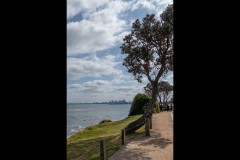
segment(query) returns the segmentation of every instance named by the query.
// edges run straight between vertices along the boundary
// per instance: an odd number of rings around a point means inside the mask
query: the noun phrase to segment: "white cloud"
[[[156,6],[156,8],[154,12],[156,12],[154,14],[158,17],[156,18],[160,18],[160,14],[164,11],[167,6],[167,5],[172,4],[173,4],[173,0],[153,0],[153,2]]]
[[[131,8],[131,11],[133,11],[140,8],[144,8],[151,12],[150,14],[155,14],[157,19],[159,19],[159,16],[163,11],[168,4],[172,4],[173,2],[173,0],[136,0],[135,3],[134,2]]]
[[[139,83],[135,80],[134,80],[133,76],[128,74],[129,75],[123,75],[120,77],[114,77],[114,79],[110,80],[103,80],[99,79],[85,82],[80,84],[69,84],[67,87],[67,101],[70,102],[100,102],[114,100],[119,100],[124,99],[128,101],[132,101],[135,95],[139,93],[144,93],[144,88],[148,82],[145,77],[143,83]],[[174,74],[170,74],[165,78],[168,80],[172,79],[173,75]],[[169,82],[171,84],[172,84],[170,80]]]
[[[109,8],[113,10],[117,10],[118,11],[123,9],[127,5],[131,6],[131,11],[133,11],[141,7],[151,10],[157,11],[158,10],[164,6],[168,4],[172,4],[173,2],[173,0],[133,0],[128,2],[121,0],[67,0],[67,18],[70,18],[80,12],[95,12],[99,9],[104,8],[104,7]]]
[[[133,11],[141,7],[151,10],[155,10],[155,6],[151,3],[154,1],[141,0],[137,0],[136,3],[134,3],[131,9],[131,11]]]
[[[100,77],[104,75],[110,75],[121,76],[122,72],[121,70],[116,68],[117,65],[122,62],[117,62],[116,60],[116,56],[112,55],[108,55],[100,59],[100,58],[96,57],[96,56],[81,58],[67,58],[67,78],[70,79],[75,79],[73,80],[79,79],[85,77]]]
[[[67,0],[67,18],[70,18],[78,13],[82,11],[91,10],[95,10],[99,7],[103,6],[109,1],[107,0]]]
[[[83,14],[85,18],[78,22],[69,22],[67,25],[67,55],[82,54],[87,54],[96,53],[97,51],[101,51],[112,47],[116,45],[116,43],[121,39],[118,37],[123,37],[122,32],[125,32],[127,26],[126,21],[120,18],[120,15],[130,7],[129,5],[130,3],[119,0],[114,1],[109,1],[103,8],[93,11],[87,11]]]
[[[136,81],[133,80],[133,79],[126,81],[120,78],[114,77],[117,79],[106,81],[108,80],[96,80],[90,81],[80,84],[71,84],[67,86],[67,101],[70,102],[97,102],[115,100],[119,100],[124,99],[128,101],[132,101],[134,97],[137,93],[144,93],[144,92],[143,88],[144,84],[141,84]]]
[[[89,54],[93,53],[114,47],[117,43],[122,41],[123,36],[129,33],[129,25],[126,19],[127,16],[123,16],[130,10],[134,10],[140,7],[146,8],[157,15],[156,17],[159,18],[159,15],[163,10],[167,4],[172,3],[172,0],[155,0],[149,1],[143,0],[126,2],[121,0],[106,0],[102,1],[94,0],[89,1],[85,0],[69,0],[67,5],[68,5],[67,13],[69,18],[70,17],[82,11],[82,15],[83,19],[81,21],[73,22],[69,22],[67,25],[67,55],[84,54]]]

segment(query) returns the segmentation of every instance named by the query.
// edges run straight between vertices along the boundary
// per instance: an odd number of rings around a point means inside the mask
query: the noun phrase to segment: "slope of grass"
[[[100,124],[95,126],[91,126],[86,128],[83,130],[76,133],[67,139],[67,160],[95,160],[99,159],[99,150],[100,143],[99,141],[103,139],[105,140],[107,157],[109,157],[115,153],[115,152],[121,148],[121,129],[125,128],[128,124],[134,121],[142,116],[143,115],[138,115],[134,116],[131,116],[122,120],[118,121]],[[144,126],[139,129],[133,134],[126,137],[126,141],[128,141],[143,133],[144,131]]]

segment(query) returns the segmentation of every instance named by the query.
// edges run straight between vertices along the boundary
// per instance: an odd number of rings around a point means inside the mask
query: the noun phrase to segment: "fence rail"
[[[127,133],[129,134],[133,132],[145,124],[145,130],[146,136],[150,136],[150,123],[151,121],[149,117],[145,114],[144,115],[135,121],[129,124],[126,128],[121,130],[121,144],[122,146],[126,144],[126,137]],[[106,160],[106,141],[101,140],[100,143],[100,160]]]
[[[144,125],[145,121],[145,115],[142,116],[138,119],[136,121],[132,122],[125,127],[125,129],[126,135],[134,133],[135,131]]]
[[[131,124],[129,124],[124,128],[126,133],[126,135],[134,133],[134,132],[145,124],[145,118],[149,118],[150,123],[149,124],[150,129],[152,129],[152,113],[151,115],[152,107],[150,103],[147,105],[147,109],[144,114],[144,115],[135,121],[130,123]]]

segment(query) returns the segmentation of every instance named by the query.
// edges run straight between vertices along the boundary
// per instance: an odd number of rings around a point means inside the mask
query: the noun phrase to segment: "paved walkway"
[[[173,125],[172,121],[171,112],[162,112],[153,115],[153,128],[150,132],[151,136],[146,138],[145,134],[140,136],[134,140],[130,142],[124,146],[117,152],[111,157],[110,156],[109,160],[173,160]]]

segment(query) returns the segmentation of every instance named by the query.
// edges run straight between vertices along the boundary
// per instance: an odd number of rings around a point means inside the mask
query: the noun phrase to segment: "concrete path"
[[[165,112],[167,111],[159,113],[153,115],[153,128],[150,132],[151,136],[146,138],[145,134],[140,136],[132,141],[128,143],[124,146],[117,152],[111,157],[110,156],[109,160],[173,160],[173,125],[171,112]]]

